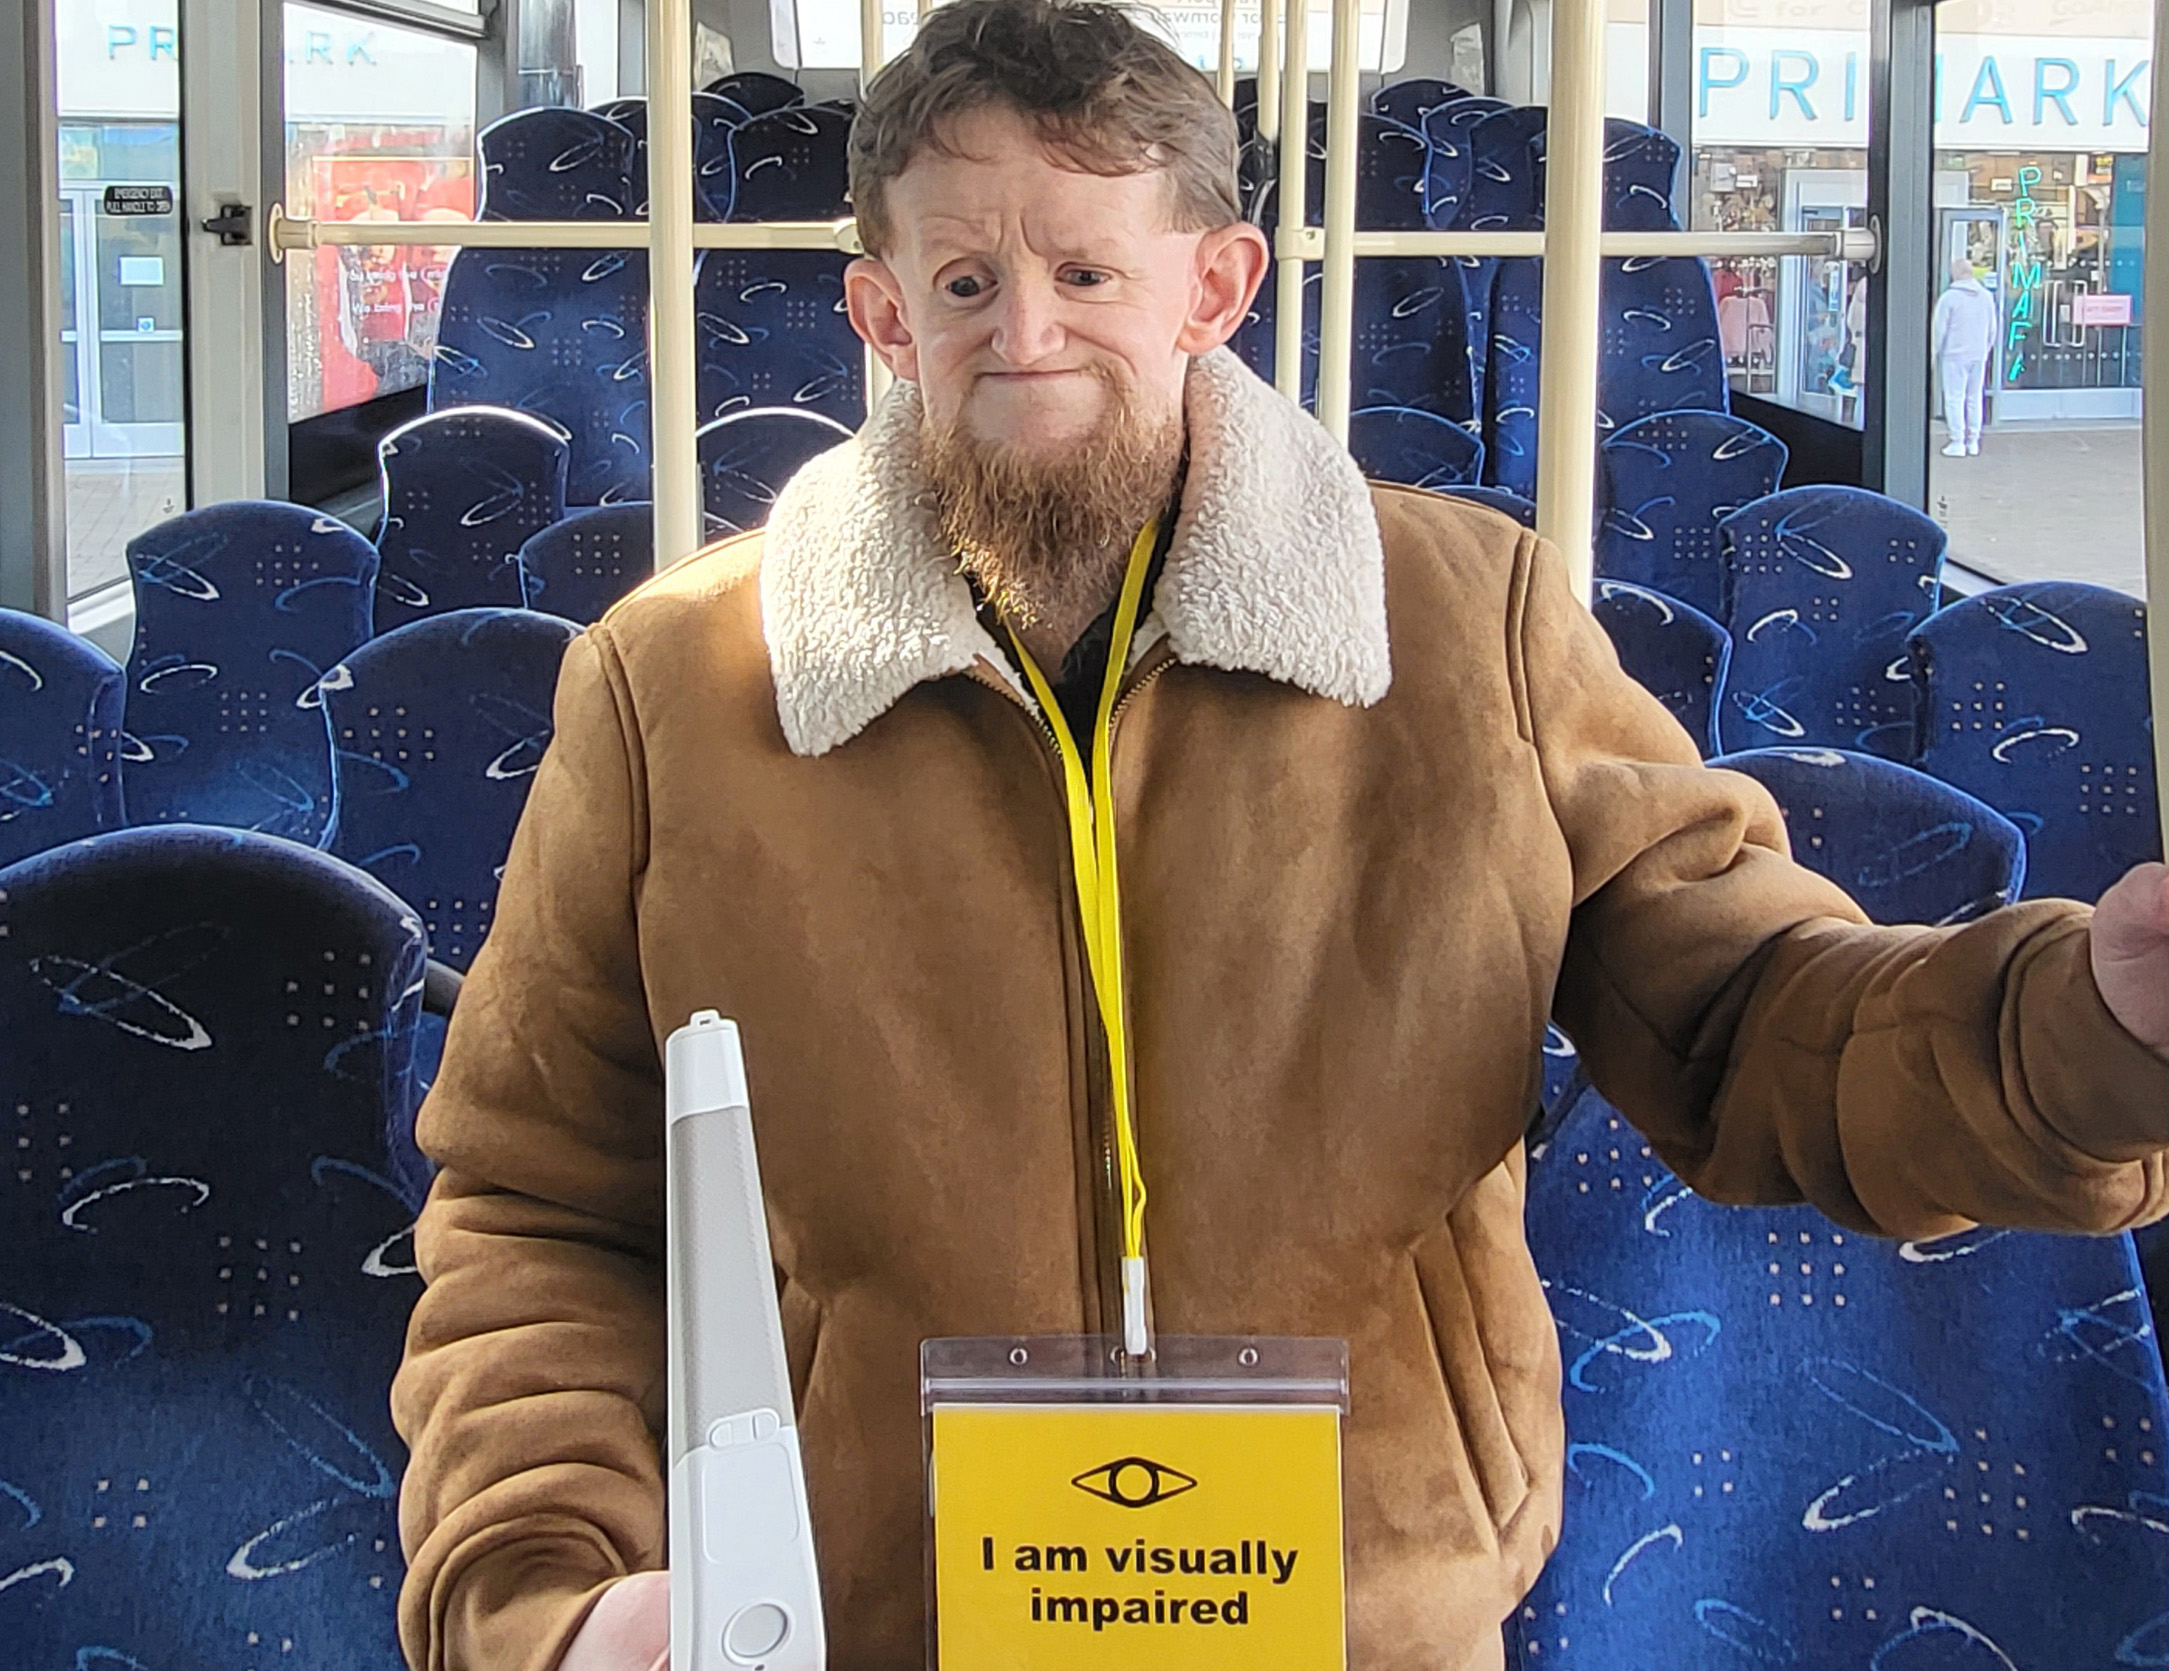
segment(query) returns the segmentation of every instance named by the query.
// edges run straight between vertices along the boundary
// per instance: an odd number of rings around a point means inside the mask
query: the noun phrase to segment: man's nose
[[[1053,356],[1062,346],[1066,335],[1059,318],[1059,299],[1054,285],[1044,277],[1021,277],[1006,287],[1005,302],[992,343],[996,353],[1008,364],[1026,369]]]

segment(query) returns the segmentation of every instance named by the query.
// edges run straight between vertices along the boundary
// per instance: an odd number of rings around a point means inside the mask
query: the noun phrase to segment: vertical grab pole
[[[2143,479],[2148,642],[2158,807],[2163,827],[2165,854],[2169,854],[2169,332],[2165,332],[2162,346],[2146,356],[2143,372]],[[2145,209],[2144,273],[2148,297],[2160,317],[2169,317],[2169,205],[2161,192],[2150,190]],[[2169,166],[2169,75],[2158,68],[2152,82],[2147,177],[2150,183],[2164,179]],[[2169,41],[2169,0],[2156,0],[2154,15],[2155,41]]]
[[[1308,94],[1308,32],[1309,0],[1284,0],[1284,61],[1282,67],[1276,245],[1276,387],[1284,396],[1301,403],[1303,364],[1303,294],[1307,269],[1302,253],[1307,212]]]
[[[1279,132],[1281,71],[1280,56],[1281,0],[1260,0],[1260,27],[1257,54],[1257,91],[1256,122],[1259,136],[1268,141],[1276,140]]]
[[[883,0],[859,0],[860,55],[861,59],[859,83],[862,95],[884,63],[885,48]],[[869,345],[864,350],[864,384],[867,413],[871,414],[885,396],[892,381],[886,365]]]
[[[649,350],[656,554],[658,569],[689,555],[703,544],[703,503],[695,440],[697,414],[693,223],[694,181],[691,110],[691,21],[688,0],[647,0],[647,70],[651,118],[649,126],[651,296]]]
[[[1602,0],[1553,0],[1546,151],[1545,252],[1542,286],[1543,342],[1538,423],[1537,528],[1562,551],[1578,594],[1587,600],[1593,589],[1593,540],[1602,217],[1602,178],[1605,108],[1605,7]]]
[[[1332,26],[1327,118],[1320,356],[1317,398],[1318,417],[1337,441],[1347,441],[1351,400],[1355,208],[1360,62],[1360,0],[1332,0]]]
[[[1236,15],[1237,0],[1221,0],[1221,7],[1216,87],[1220,102],[1232,106],[1235,80]]]

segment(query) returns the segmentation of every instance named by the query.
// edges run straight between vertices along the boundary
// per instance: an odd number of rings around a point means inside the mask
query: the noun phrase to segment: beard
[[[922,458],[940,523],[966,570],[1006,620],[1024,626],[1096,612],[1119,585],[1137,532],[1165,508],[1180,458],[1184,430],[1179,409],[1156,419],[1143,410],[1134,389],[1105,367],[1093,369],[1111,397],[1109,419],[1069,446],[1033,452],[984,440],[970,431],[961,415],[944,426],[927,422],[922,432]]]

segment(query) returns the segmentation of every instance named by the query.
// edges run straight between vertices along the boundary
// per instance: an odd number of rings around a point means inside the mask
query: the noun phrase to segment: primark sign
[[[1941,36],[1936,44],[1935,143],[1952,150],[2136,152],[2146,149],[2151,51],[2144,39],[1983,34]],[[1867,140],[1867,42],[1863,32],[1701,27],[1696,32],[1694,139],[1698,145],[1864,147]],[[1611,44],[1616,65],[1620,46],[1615,28]]]

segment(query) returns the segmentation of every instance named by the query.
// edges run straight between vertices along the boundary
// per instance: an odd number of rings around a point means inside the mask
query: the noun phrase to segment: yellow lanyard
[[[1126,670],[1158,530],[1157,520],[1146,525],[1133,546],[1116,611],[1093,735],[1091,775],[1050,684],[1013,629],[1011,636],[1019,661],[1055,735],[1065,774],[1073,863],[1088,962],[1108,1046],[1122,1215],[1121,1232],[1125,1346],[1132,1356],[1145,1356],[1150,1346],[1144,1315],[1145,1277],[1143,1231],[1147,1197],[1134,1125],[1125,1007],[1114,801],[1111,776],[1111,723],[1120,685]]]

